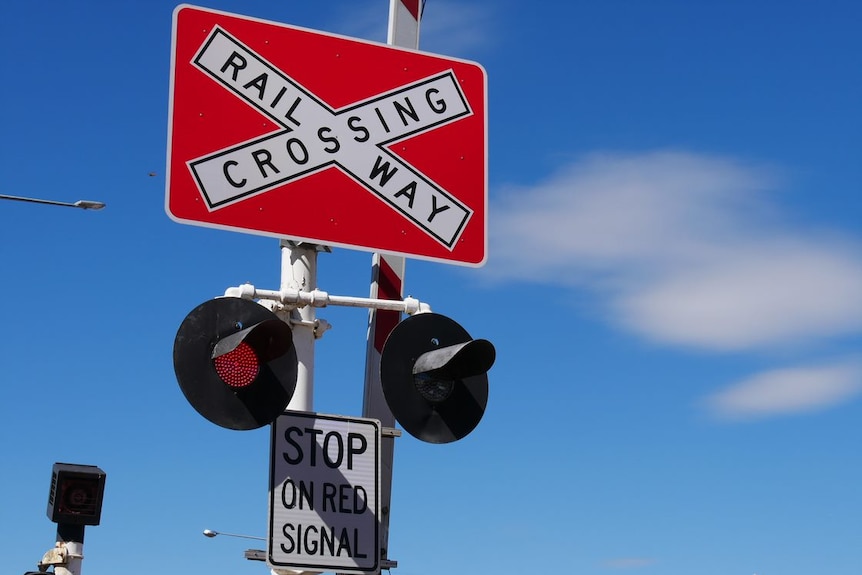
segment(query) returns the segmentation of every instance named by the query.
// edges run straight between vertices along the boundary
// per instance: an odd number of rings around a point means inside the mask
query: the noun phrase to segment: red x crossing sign
[[[174,12],[166,210],[173,219],[184,223],[475,266],[485,263],[487,241],[487,156],[486,75],[479,64],[183,5]]]

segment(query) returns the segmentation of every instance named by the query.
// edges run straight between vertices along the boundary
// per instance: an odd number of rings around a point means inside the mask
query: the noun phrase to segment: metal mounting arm
[[[249,283],[236,287],[228,288],[225,292],[225,297],[236,297],[252,300],[259,299],[276,301],[290,308],[301,308],[306,306],[317,307],[326,307],[330,305],[397,311],[411,315],[418,313],[425,313],[431,311],[430,305],[409,296],[402,301],[346,296],[337,296],[321,290],[304,291],[295,289],[267,290],[258,289]]]

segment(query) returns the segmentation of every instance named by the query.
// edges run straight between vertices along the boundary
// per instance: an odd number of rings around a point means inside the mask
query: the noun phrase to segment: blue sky
[[[489,77],[489,260],[479,269],[409,260],[405,290],[497,346],[488,410],[476,431],[458,443],[431,446],[406,435],[397,442],[390,547],[399,575],[557,570],[580,574],[763,575],[853,574],[862,571],[862,431],[862,146],[861,9],[856,2],[634,1],[525,3],[428,0],[420,43],[423,50],[481,62]],[[163,211],[172,3],[157,2],[33,2],[8,5],[0,19],[3,194],[107,202],[101,213],[1,201],[0,216],[5,281],[2,415],[3,491],[0,538],[6,571],[30,570],[54,541],[54,526],[44,515],[52,463],[60,461],[100,465],[108,474],[102,525],[87,529],[85,572],[94,575],[125,569],[160,572],[263,573],[266,567],[241,555],[259,542],[201,536],[203,528],[254,535],[266,533],[269,432],[231,432],[207,422],[186,403],[175,381],[170,357],[176,329],[192,307],[244,282],[277,290],[281,263],[276,239],[176,224]],[[317,312],[334,326],[316,346],[314,409],[343,416],[361,413],[366,313],[332,307]],[[375,41],[385,41],[388,4],[385,0],[316,2],[208,2],[207,7]],[[319,259],[320,288],[338,295],[367,296],[371,255],[338,248]]]

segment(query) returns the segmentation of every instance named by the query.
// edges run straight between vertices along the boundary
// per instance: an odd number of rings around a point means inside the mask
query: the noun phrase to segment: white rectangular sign
[[[313,571],[337,571],[341,573],[379,573],[379,527],[380,423],[376,420],[290,411],[282,415],[272,424],[272,439],[267,564],[271,566]]]

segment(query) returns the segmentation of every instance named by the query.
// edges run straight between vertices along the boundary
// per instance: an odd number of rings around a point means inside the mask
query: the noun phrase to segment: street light
[[[33,198],[24,197],[0,194],[0,199],[20,201],[26,202],[61,206],[78,208],[86,210],[101,210],[107,205],[102,202],[85,200],[79,200],[73,203]]]
[[[210,538],[213,538],[219,535],[241,538],[260,540],[267,540],[263,537],[253,536],[248,535],[234,534],[222,532],[218,532],[210,529],[206,529],[203,531],[203,535]]]
[[[209,538],[213,538],[219,535],[258,540],[267,540],[263,537],[251,536],[248,535],[234,534],[215,531],[208,529],[203,530],[203,535]],[[266,554],[264,550],[247,549],[244,554],[245,558],[249,560],[264,561],[266,560]]]

